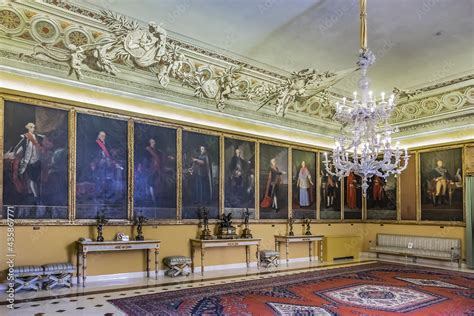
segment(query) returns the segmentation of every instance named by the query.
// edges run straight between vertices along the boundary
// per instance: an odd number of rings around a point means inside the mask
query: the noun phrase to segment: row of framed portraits
[[[400,210],[400,179],[392,176],[385,180],[377,177],[371,179],[366,199],[362,197],[360,177],[352,174],[341,181],[328,173],[323,163],[321,150],[238,135],[115,114],[15,97],[5,97],[2,107],[3,158],[2,163],[2,218],[6,219],[8,210],[14,210],[15,218],[25,223],[89,223],[100,215],[119,222],[132,220],[136,216],[144,216],[153,221],[185,222],[198,220],[201,215],[197,210],[204,206],[209,212],[210,218],[218,218],[222,212],[232,212],[235,219],[243,218],[243,210],[248,209],[255,220],[286,220],[290,216],[300,219],[307,218],[330,221],[351,220],[400,220],[403,214]],[[417,154],[420,172],[421,220],[463,222],[463,146]],[[443,176],[435,177],[435,171],[443,171]]]

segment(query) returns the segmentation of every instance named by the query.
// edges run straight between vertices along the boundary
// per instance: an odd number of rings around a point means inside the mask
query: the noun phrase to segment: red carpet
[[[474,274],[412,266],[378,263],[301,273],[288,276],[283,276],[162,293],[108,300],[129,315],[306,315],[310,316],[343,315],[420,315],[453,315],[474,316]]]

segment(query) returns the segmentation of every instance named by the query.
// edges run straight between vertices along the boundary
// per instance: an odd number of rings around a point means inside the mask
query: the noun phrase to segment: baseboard
[[[120,273],[114,274],[92,275],[87,275],[87,283],[91,282],[108,281],[117,280],[132,279],[145,278],[146,276],[146,271],[138,271],[140,272],[136,272]],[[164,274],[165,270],[159,270],[158,272],[158,276],[164,276]],[[73,284],[76,284],[78,278],[74,277],[73,278]],[[150,277],[154,277],[154,271],[150,271]]]
[[[291,263],[297,263],[306,262],[310,262],[309,257],[303,257],[299,258],[289,258],[288,262]],[[281,263],[279,264],[286,264],[286,259],[284,258],[280,258],[279,262]],[[315,262],[319,260],[319,257],[315,256],[316,257],[311,257],[312,262]]]
[[[140,271],[138,272],[132,272],[112,274],[94,275],[87,275],[87,283],[106,281],[133,279],[146,278],[146,271]],[[241,269],[245,269],[247,266],[245,262],[243,263],[239,263],[219,265],[215,265],[205,266],[205,272],[214,271],[224,270]],[[290,258],[288,263],[293,263],[310,262],[309,257],[304,257],[300,258]],[[7,283],[0,283],[0,291],[3,291],[7,289]],[[196,265],[195,269],[195,273],[201,273],[201,267]],[[165,270],[158,270],[158,276],[164,276]],[[250,263],[250,267],[257,267],[257,262],[255,261]],[[280,264],[286,264],[286,259],[280,259]],[[318,257],[312,257],[312,261],[315,262],[318,260]],[[150,276],[154,277],[154,270],[150,271]],[[73,277],[73,283],[76,284],[76,277]]]
[[[246,263],[235,263],[235,264],[215,265],[207,266],[207,264],[204,268],[204,271],[208,271],[206,272],[213,271],[225,270],[236,269],[243,269],[247,267]],[[201,267],[199,266],[195,266],[195,273],[200,273],[201,271]],[[256,261],[254,262],[250,262],[250,267],[254,267],[258,266]]]
[[[415,263],[412,258],[408,256],[408,261],[404,256],[385,254],[379,254],[378,259],[391,261],[399,263],[416,264],[431,266],[435,266],[458,269],[458,262],[453,262],[441,260],[421,258],[417,258]],[[370,252],[360,252],[360,259],[377,259],[377,254]],[[468,269],[467,265],[463,262],[460,269]]]

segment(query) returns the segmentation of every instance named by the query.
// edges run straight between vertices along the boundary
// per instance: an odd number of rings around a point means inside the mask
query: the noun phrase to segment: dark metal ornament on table
[[[249,222],[250,212],[247,207],[246,209],[243,214],[244,214],[244,228],[241,234],[241,238],[253,238],[251,231],[249,228]]]
[[[208,212],[205,207],[202,210],[200,209],[197,211],[201,213],[203,229],[200,235],[200,239],[203,240],[208,240],[213,239],[213,237],[209,228],[209,223]]]
[[[310,223],[311,225],[311,219],[307,218],[304,221],[304,222],[306,226],[305,236],[306,235],[312,235],[311,230]]]
[[[234,239],[239,237],[236,233],[236,229],[232,224],[232,213],[228,213],[230,214],[223,214],[221,217],[218,229],[218,232],[217,237],[220,239]]]
[[[101,215],[97,217],[97,229],[98,235],[96,241],[101,242],[105,241],[104,240],[103,233],[103,226],[109,221],[102,215]]]
[[[291,216],[288,221],[289,229],[288,236],[294,236],[293,227],[294,221],[295,221],[293,217]]]
[[[135,238],[135,240],[139,241],[143,241],[144,240],[143,231],[143,224],[149,220],[145,217],[143,216],[139,216],[135,218],[135,223],[137,226],[137,235]]]

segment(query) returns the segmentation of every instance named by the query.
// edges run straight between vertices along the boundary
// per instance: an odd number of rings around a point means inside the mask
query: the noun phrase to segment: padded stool
[[[260,262],[264,264],[267,268],[272,266],[277,267],[278,267],[280,254],[278,251],[272,250],[261,250],[260,253]]]
[[[41,289],[41,283],[42,285],[41,277],[43,274],[43,268],[40,266],[30,265],[28,266],[19,266],[14,268],[14,277],[15,275],[14,288],[15,292],[22,290],[32,290],[37,291]]]
[[[45,277],[44,284],[44,288],[48,290],[57,287],[65,286],[70,288],[72,285],[72,277],[75,270],[75,266],[70,263],[55,263],[43,265],[44,273]]]
[[[183,275],[187,276],[191,273],[191,269],[190,266],[192,262],[191,258],[184,256],[170,256],[165,258],[164,257],[163,262],[168,268],[168,269],[165,273],[165,275],[172,277],[177,277],[175,276]]]

